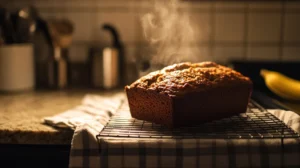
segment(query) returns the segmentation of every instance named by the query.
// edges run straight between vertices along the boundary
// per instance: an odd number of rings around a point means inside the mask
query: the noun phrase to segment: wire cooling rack
[[[128,104],[124,103],[117,113],[113,116],[96,138],[105,137],[136,138],[174,138],[187,139],[194,138],[209,139],[213,138],[218,139],[251,139],[274,138],[298,138],[299,134],[294,131],[280,120],[254,101],[252,99],[249,104],[246,112],[229,118],[226,118],[203,124],[185,127],[175,128],[171,129],[164,126],[141,120],[131,118],[129,111]]]

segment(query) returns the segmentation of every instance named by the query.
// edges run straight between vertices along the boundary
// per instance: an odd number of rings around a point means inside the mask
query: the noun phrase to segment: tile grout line
[[[211,13],[210,20],[211,26],[210,41],[209,39],[210,43],[209,48],[210,48],[209,50],[210,54],[209,54],[212,60],[215,61],[214,51],[215,47],[215,32],[216,28],[215,25],[216,27],[215,21],[216,23],[216,6],[215,2],[213,2],[210,7],[210,15]]]
[[[281,9],[280,21],[281,25],[280,23],[280,38],[278,50],[279,54],[279,61],[282,61],[283,60],[283,56],[284,38],[285,25],[286,9],[285,11],[286,5],[286,1],[284,1],[281,3],[281,7],[282,11]]]
[[[222,42],[214,42],[214,46],[223,47],[230,47],[243,46],[246,44],[239,42],[228,41],[224,41]],[[269,46],[270,47],[275,47],[281,44],[280,42],[263,42],[265,41],[259,42],[251,42],[247,41],[247,44],[252,46],[259,47]],[[85,41],[77,40],[73,42],[73,46],[74,45],[78,46],[83,45],[100,44],[99,45],[103,44],[103,45],[107,44],[107,42],[95,41]],[[125,45],[130,46],[147,46],[148,44],[147,42],[143,41],[127,41],[129,42],[124,42]],[[210,47],[208,46],[212,43],[208,41],[203,42],[199,41],[199,42],[188,43],[183,47],[190,47],[202,45]],[[281,45],[283,46],[296,47],[300,47],[300,41],[298,42],[285,42]]]
[[[246,60],[247,60],[249,56],[248,55],[248,39],[249,33],[248,35],[249,25],[249,5],[248,3],[244,4],[246,5],[244,11],[245,12],[244,15],[245,22],[244,20],[245,25],[244,30],[245,28],[244,32],[245,30],[244,35],[244,54],[243,59]]]
[[[115,7],[111,6],[103,7],[99,7],[95,6],[87,7],[76,6],[76,7],[69,8],[68,10],[65,10],[65,7],[39,7],[39,10],[43,12],[50,13],[60,12],[65,13],[75,13],[94,12],[98,12],[102,13],[107,12],[117,12],[115,11],[122,12],[129,12],[133,10],[142,11],[148,11],[145,9],[150,9],[147,7],[138,8],[140,7]],[[218,13],[242,13],[245,11],[242,9],[237,9],[231,8],[233,9],[227,8],[229,9],[218,9]],[[206,13],[211,11],[211,9],[195,9],[191,8],[193,9],[186,9],[181,11],[189,11],[193,13]],[[251,12],[260,13],[262,14],[267,13],[278,13],[281,11],[279,10],[271,10],[265,9],[267,10],[251,10]],[[291,11],[286,11],[286,13],[296,13],[294,14],[300,13],[300,11],[294,10],[289,10]],[[13,7],[19,6],[17,5],[13,5]]]

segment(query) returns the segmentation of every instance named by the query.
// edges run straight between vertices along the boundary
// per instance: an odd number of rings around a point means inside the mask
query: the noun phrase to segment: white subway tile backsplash
[[[51,8],[58,7],[62,8],[61,7],[65,8],[69,6],[66,5],[69,3],[66,1],[58,1],[60,2],[53,0],[55,1],[41,0],[32,0],[34,1],[34,5],[38,8]],[[84,4],[83,2],[82,7]]]
[[[213,53],[215,60],[216,60],[223,63],[227,63],[228,61],[235,60],[240,60],[244,59],[243,53],[244,51],[244,47],[242,46],[216,46],[214,49]]]
[[[179,3],[178,2],[179,6],[179,9],[189,10],[191,5],[191,3],[186,1],[178,1]]]
[[[282,7],[282,2],[248,2],[250,12],[252,10],[278,10],[280,10]]]
[[[154,1],[138,1],[134,3],[133,4],[134,10],[139,11],[146,11],[144,12],[151,10],[149,9],[153,9],[154,5]]]
[[[125,57],[126,57],[125,59],[127,63],[135,63],[137,59],[137,53],[138,55],[137,46],[135,45],[126,45],[125,48]]]
[[[210,41],[211,33],[211,26],[212,26],[210,21],[211,17],[211,15],[212,14],[204,12],[206,13],[197,13],[190,15],[190,20],[193,27],[195,38],[191,41],[198,42],[206,42]]]
[[[206,11],[210,10],[213,4],[213,3],[205,1],[201,1],[197,2],[191,3],[189,1],[189,8],[192,9],[190,10],[195,12],[199,11],[198,12],[202,11]]]
[[[103,8],[118,8],[122,7],[129,8],[133,7],[133,4],[136,2],[129,0],[98,0],[99,1],[91,0],[85,0],[84,2],[81,0],[74,0],[78,2],[76,3],[79,7],[82,4],[87,4],[89,6],[93,6],[91,7],[95,6]],[[71,1],[70,5],[75,3],[73,3]]]
[[[93,0],[83,0],[85,1],[79,0],[63,0],[65,1],[57,0],[33,0],[34,5],[39,8],[54,8],[52,7],[61,8],[70,8],[68,9],[77,8],[86,8],[91,7],[110,8],[130,7],[132,7],[134,3],[134,1],[120,0],[110,0],[112,1],[101,0],[97,1]]]
[[[241,1],[242,2],[236,1],[226,1],[228,2],[224,1],[226,2],[222,1],[216,1],[215,3],[215,7],[217,11],[220,10],[226,9],[227,10],[232,10],[241,9],[241,10],[245,9],[246,5],[246,3]]]
[[[244,38],[245,28],[244,19],[244,15],[239,13],[216,13],[215,20],[215,33],[214,40],[217,42],[225,42],[223,41],[230,42],[242,42]]]
[[[80,12],[76,13],[67,13],[65,17],[66,17],[72,21],[75,27],[73,37],[74,41],[91,41],[92,39],[92,28],[96,26],[96,25],[93,19],[93,13],[83,13]]]
[[[40,17],[43,17],[41,18],[48,20],[46,19],[51,19],[64,18],[68,18],[67,13],[55,11],[56,12],[41,12],[39,13]]]
[[[21,8],[25,6],[27,6],[31,5],[31,2],[27,1],[8,1],[5,3],[1,3],[1,2],[0,0],[0,5],[6,7],[10,9]]]
[[[300,42],[300,13],[296,14],[291,14],[289,13],[285,15],[285,19],[284,36],[284,41],[287,42]]]
[[[232,59],[239,59],[245,57],[245,49],[248,60],[279,60],[280,51],[278,47],[283,47],[283,54],[281,58],[283,61],[294,60],[299,60],[300,47],[295,47],[300,41],[300,2],[292,1],[281,2],[235,1],[179,1],[180,8],[178,11],[190,14],[190,18],[195,32],[195,39],[191,40],[191,44],[185,44],[186,49],[198,57],[199,61],[205,61],[210,60],[222,62],[226,62]],[[25,1],[18,0],[11,1],[9,6],[18,7],[18,8],[33,4],[39,9],[40,15],[44,18],[69,18],[75,25],[74,40],[75,44],[70,49],[70,59],[73,61],[84,61],[87,56],[89,46],[95,42],[105,43],[106,45],[111,44],[112,40],[109,33],[101,30],[101,26],[105,23],[113,24],[117,29],[126,48],[127,62],[131,63],[143,57],[151,57],[155,52],[149,49],[148,44],[144,37],[141,22],[141,17],[146,13],[153,10],[153,1],[145,0],[81,0],[67,0],[63,1],[55,0],[35,0]],[[280,22],[284,6],[285,12],[284,24]],[[248,15],[247,22],[245,25],[245,11]],[[246,49],[243,44],[249,44]],[[282,32],[283,42],[280,41]],[[211,43],[215,45],[211,48]]]
[[[285,3],[285,7],[287,11],[291,9],[294,9],[299,10],[300,8],[300,2],[298,1],[299,2],[295,1],[290,1]]]
[[[285,61],[300,61],[300,46],[295,46],[297,47],[284,47],[283,50],[283,55],[282,60]]]
[[[131,1],[133,2],[131,6],[134,8],[138,8],[134,10],[146,10],[146,11],[154,9],[154,7],[158,4],[162,3],[163,4],[170,4],[173,2],[169,1],[154,1],[150,0],[143,1],[145,0],[140,1],[139,0],[135,1]],[[210,3],[201,3],[201,5],[200,5],[197,3],[192,3],[185,1],[178,1],[178,6],[179,10],[190,11],[190,9],[194,9],[194,8],[202,10],[208,9],[208,7],[212,4]],[[157,2],[159,3],[156,3]]]
[[[277,47],[271,47],[253,46],[249,46],[248,49],[248,60],[265,61],[279,61],[279,48]]]
[[[146,42],[146,38],[145,38],[143,29],[142,24],[142,20],[143,16],[149,12],[150,11],[134,11],[135,25],[134,25],[136,29],[136,33],[135,31],[137,41]]]
[[[110,43],[112,40],[110,33],[101,29],[103,25],[107,23],[113,25],[117,30],[119,34],[122,41],[126,43],[127,42],[133,42],[138,41],[138,38],[136,32],[137,31],[136,24],[137,21],[135,16],[133,12],[124,13],[122,12],[106,13],[98,12],[100,13],[95,13],[93,16],[92,34],[93,34],[92,39],[92,40],[97,41],[108,43]],[[84,26],[88,26],[90,25],[86,25]]]
[[[252,13],[252,11],[249,15],[248,30],[248,37],[250,42],[279,42],[280,38],[280,24],[281,26],[280,18],[280,14],[278,13]]]
[[[178,60],[185,61],[197,62],[204,61],[212,61],[213,59],[211,56],[210,51],[210,47],[207,45],[200,45],[200,44],[197,46],[186,46],[179,49],[175,48],[166,48],[162,50],[163,55],[164,54],[168,53],[171,54],[175,54],[172,52],[163,52],[166,51],[178,51],[178,55],[175,56],[177,57],[173,57],[173,60],[169,60],[170,62]],[[160,52],[158,52],[154,49],[149,47],[150,46],[141,46],[136,48],[137,52],[136,58],[138,62],[142,60],[150,60],[155,56],[161,57],[162,56]],[[164,59],[159,59],[162,60]]]
[[[194,55],[198,56],[197,57],[196,61],[198,62],[205,61],[213,61],[214,59],[211,54],[210,51],[210,47],[206,45],[198,45],[200,46],[191,47],[192,50]]]
[[[210,54],[210,48],[206,45],[200,45],[198,46],[187,46],[179,48],[167,48],[162,52],[163,54],[167,53],[170,54],[169,56],[173,55],[169,61],[170,63],[186,61],[193,62],[210,61],[213,59]],[[156,53],[157,54],[159,58],[165,55],[161,55],[160,52]],[[171,51],[169,52],[163,52],[165,51]],[[169,64],[168,61],[167,63]]]

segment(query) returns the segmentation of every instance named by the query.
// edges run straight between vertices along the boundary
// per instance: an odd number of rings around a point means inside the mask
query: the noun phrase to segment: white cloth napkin
[[[294,112],[292,111],[287,111],[275,109],[268,109],[268,113],[269,112],[278,118],[286,124],[286,125],[290,127],[295,131],[300,134],[300,116]]]
[[[122,103],[125,99],[125,95],[122,93],[118,93],[111,96],[101,96],[88,94],[82,99],[82,104],[75,107],[74,108],[61,113],[54,116],[44,118],[44,123],[55,127],[64,128],[70,128],[75,130],[71,144],[71,147],[69,165],[70,168],[75,167],[81,167],[82,165],[86,165],[85,160],[90,160],[85,158],[90,155],[96,156],[99,154],[92,154],[98,152],[98,145],[96,137],[100,132],[104,126],[109,120],[112,115],[118,110]],[[91,164],[97,163],[99,158],[95,157],[91,157],[93,161],[86,167],[98,167]],[[86,150],[94,152],[85,154]]]
[[[44,122],[49,125],[56,127],[63,128],[70,128],[74,130],[80,125],[87,124],[91,125],[96,128],[101,128],[106,124],[109,119],[111,115],[113,115],[122,103],[124,99],[124,93],[118,93],[111,96],[107,96],[103,97],[102,96],[94,95],[89,94],[84,97],[82,101],[82,104],[75,107],[74,108],[61,113],[54,116],[44,118]]]

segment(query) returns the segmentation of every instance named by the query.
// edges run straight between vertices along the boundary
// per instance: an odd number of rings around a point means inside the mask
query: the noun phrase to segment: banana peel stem
[[[270,71],[265,69],[261,69],[260,74],[263,78],[265,78],[267,73],[271,72]]]

